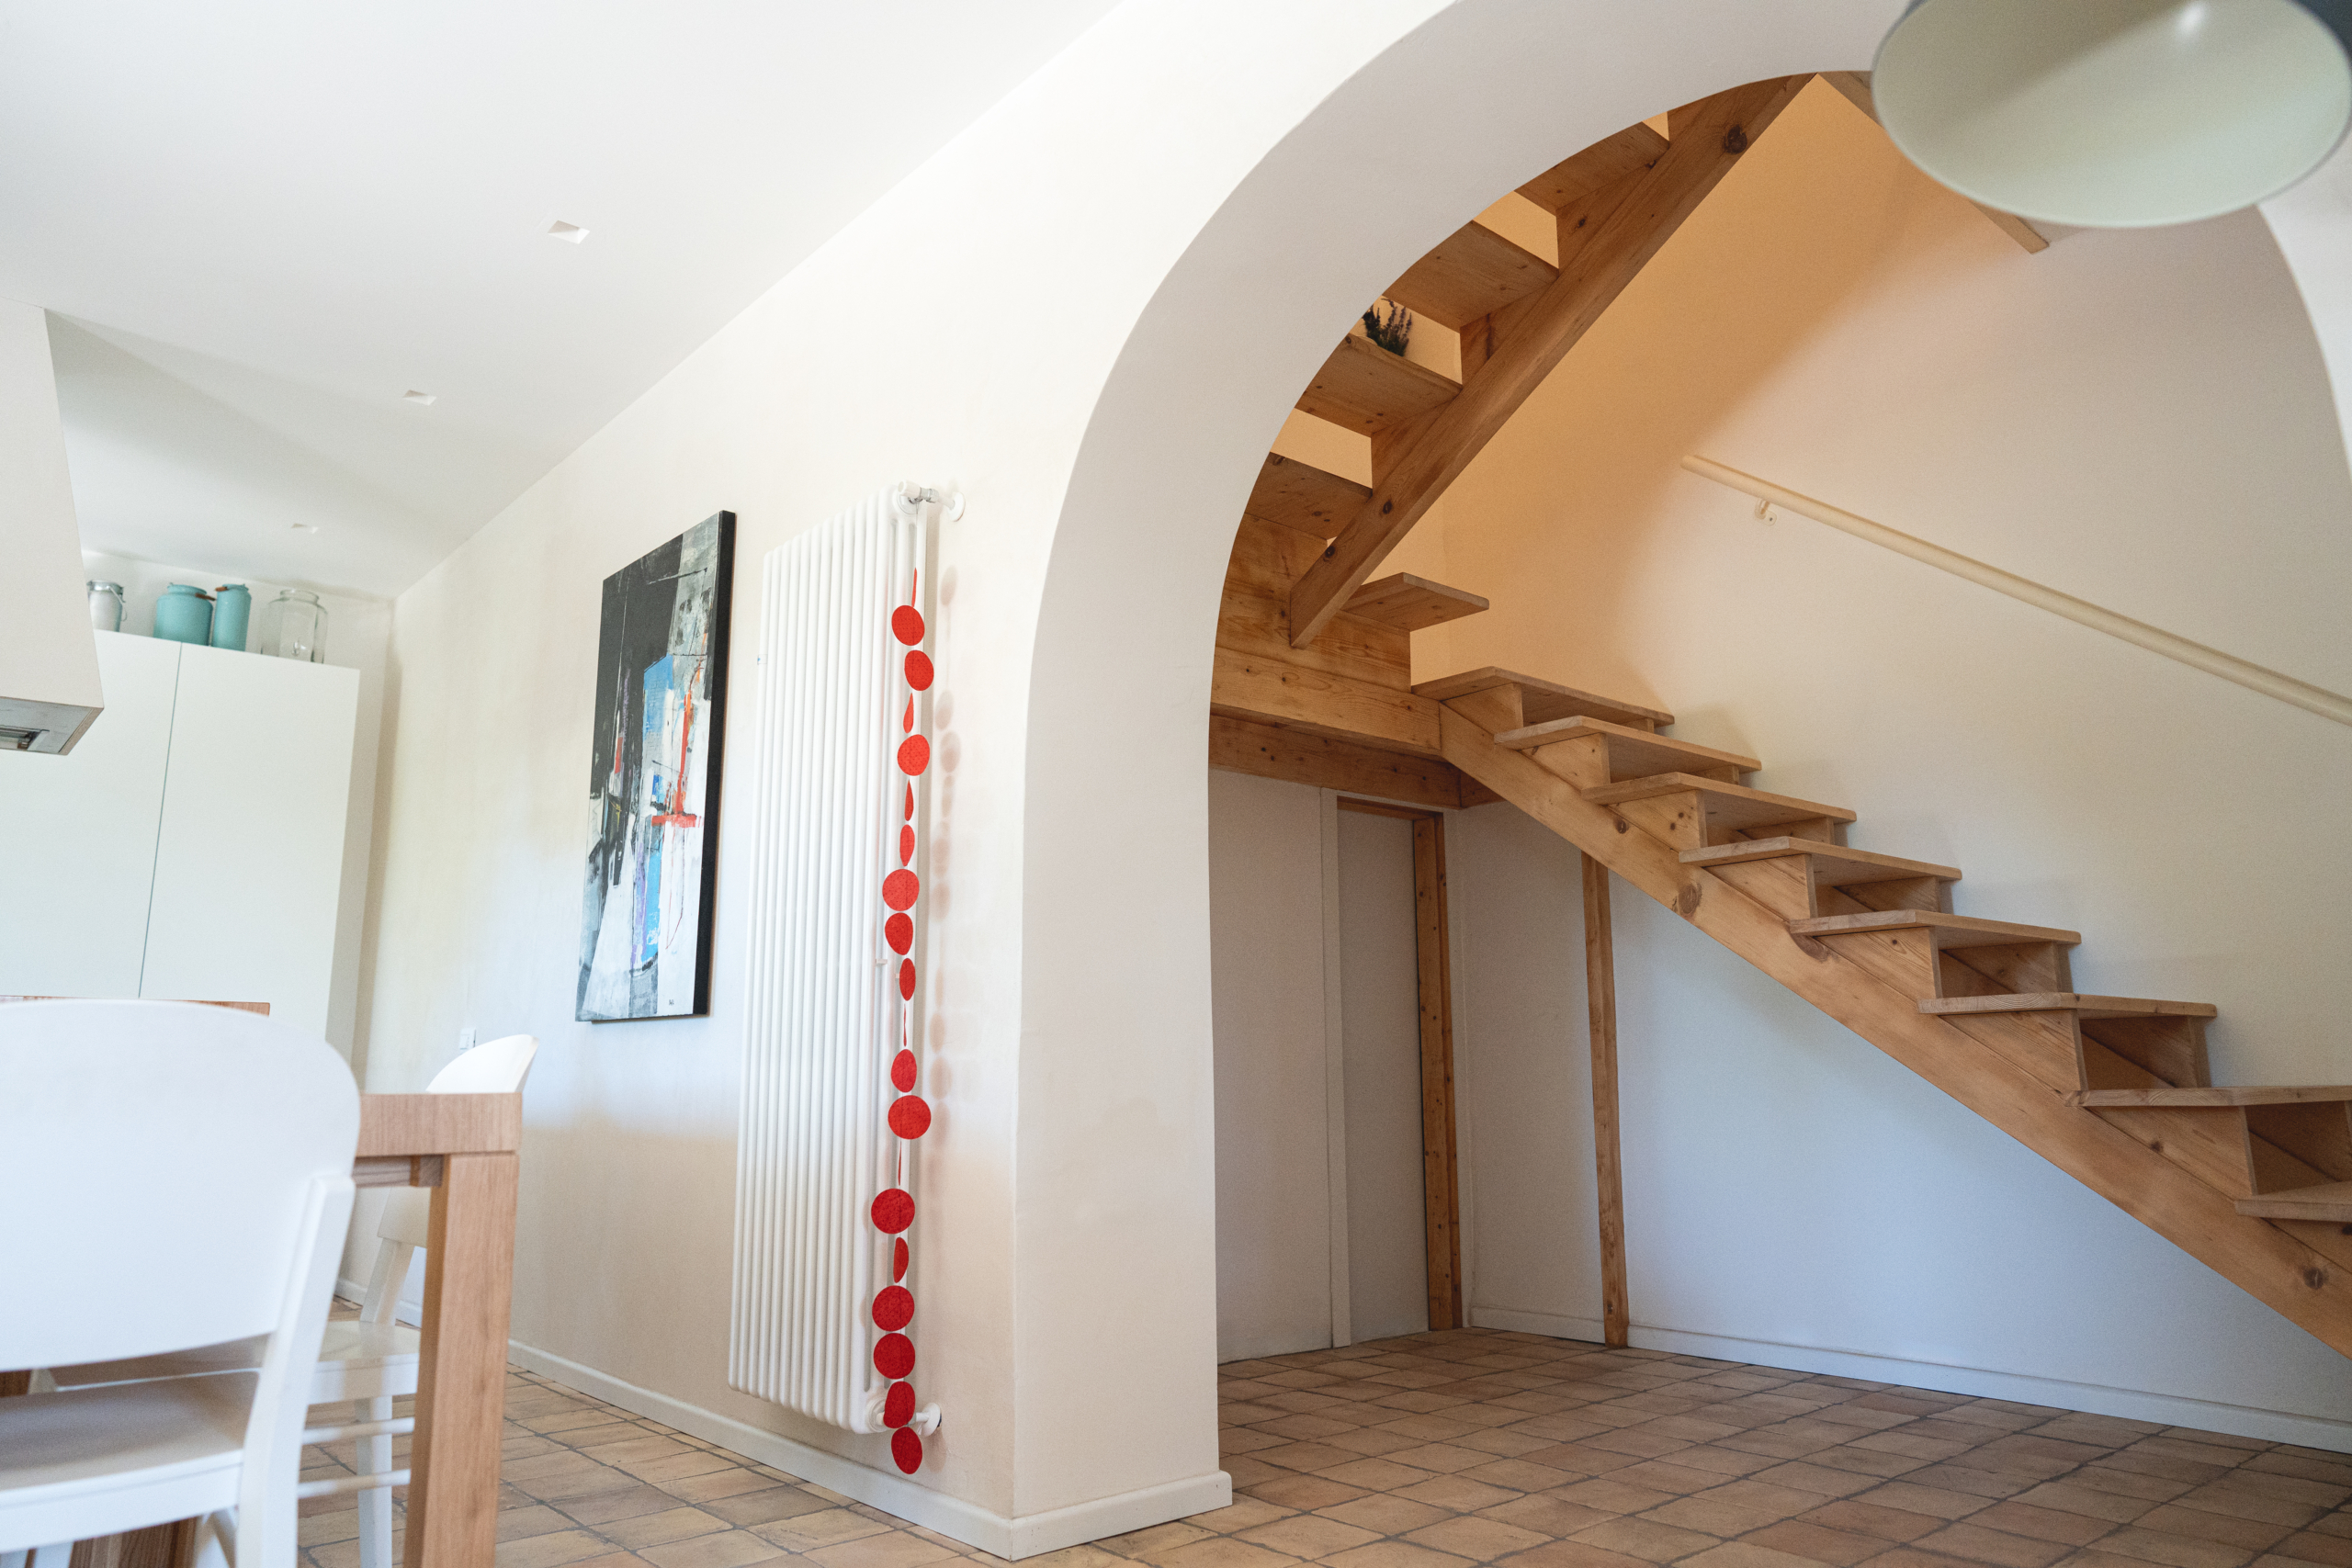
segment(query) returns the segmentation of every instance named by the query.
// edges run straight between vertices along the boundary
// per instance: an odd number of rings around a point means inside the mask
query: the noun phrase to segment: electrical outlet
[[[470,1051],[477,1043],[477,1032],[474,1026],[469,1025],[459,1030],[458,1043],[460,1052]]]

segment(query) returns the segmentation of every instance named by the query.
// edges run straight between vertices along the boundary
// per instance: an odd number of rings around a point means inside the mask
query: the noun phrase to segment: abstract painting
[[[582,919],[576,1018],[590,1021],[695,1016],[707,1013],[735,516],[722,511],[604,580],[589,792],[594,809]]]

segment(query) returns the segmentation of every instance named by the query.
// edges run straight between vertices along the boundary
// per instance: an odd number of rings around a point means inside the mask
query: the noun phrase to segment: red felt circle
[[[882,895],[886,905],[894,910],[904,911],[914,903],[920,892],[920,882],[915,873],[902,868],[888,874],[883,881]]]
[[[909,685],[914,691],[927,691],[934,679],[933,665],[927,654],[918,649],[909,653],[904,660],[905,677]]]
[[[893,1280],[903,1280],[908,1269],[910,1256],[907,1244],[902,1238],[894,1243]]]
[[[912,1369],[915,1362],[915,1349],[910,1340],[902,1333],[887,1333],[876,1342],[873,1354],[874,1366],[888,1379],[903,1379]]]
[[[902,731],[911,732],[914,716],[912,700],[910,696],[902,716]]]
[[[891,1442],[891,1450],[893,1459],[903,1473],[913,1474],[920,1467],[922,1461],[922,1446],[921,1438],[910,1427],[901,1426],[893,1432]]]
[[[878,1194],[871,1205],[870,1216],[876,1228],[886,1234],[895,1235],[908,1229],[914,1216],[915,1209],[910,1194],[900,1189],[892,1188]]]
[[[887,1427],[903,1427],[913,1416],[916,1399],[910,1384],[901,1382],[893,1383],[887,1393],[882,1420]]]
[[[916,840],[914,831],[910,824],[901,827],[899,848],[902,865],[910,864]]]
[[[926,1101],[918,1096],[907,1094],[894,1101],[888,1114],[888,1128],[899,1137],[910,1140],[922,1136],[931,1124],[932,1111]]]
[[[910,999],[915,990],[917,975],[915,966],[910,958],[901,962],[898,980],[899,993],[903,999]]]
[[[908,821],[911,819],[913,805],[911,784],[905,785],[905,796],[902,815]]]
[[[903,741],[897,752],[897,761],[902,772],[911,777],[921,775],[927,767],[930,757],[930,746],[926,738],[921,735],[912,735]]]
[[[884,1288],[875,1298],[871,1311],[876,1326],[893,1332],[904,1328],[914,1314],[914,1298],[903,1286],[895,1283]]]
[[[884,932],[886,941],[893,952],[905,955],[910,947],[912,935],[912,923],[910,918],[902,912],[890,916],[886,921]]]
[[[902,1093],[912,1089],[917,1077],[917,1061],[910,1050],[901,1050],[894,1059],[890,1075],[892,1084]]]
[[[890,625],[893,635],[903,644],[911,647],[922,639],[925,630],[923,617],[911,604],[899,606],[893,613]]]

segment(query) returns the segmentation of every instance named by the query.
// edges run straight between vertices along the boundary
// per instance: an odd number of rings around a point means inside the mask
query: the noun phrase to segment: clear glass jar
[[[122,585],[116,582],[92,580],[86,581],[91,624],[95,629],[114,632],[120,631],[124,610],[124,591]]]
[[[314,593],[288,588],[263,608],[258,652],[268,655],[311,662],[323,662],[328,614]]]

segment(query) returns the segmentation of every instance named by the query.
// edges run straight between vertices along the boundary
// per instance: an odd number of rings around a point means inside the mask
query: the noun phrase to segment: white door
[[[269,1002],[274,1019],[322,1033],[329,1002],[356,717],[356,671],[191,646],[183,654],[155,859],[153,902],[141,995],[155,998]]]
[[[72,752],[61,756],[0,751],[0,874],[10,895],[0,901],[0,994],[128,998],[138,996],[181,644],[100,631],[96,634],[104,709]]]
[[[1357,1342],[1427,1330],[1429,1324],[1423,1173],[1417,942],[1411,823],[1396,818],[1344,810],[1339,814],[1340,909],[1351,1333]]]

